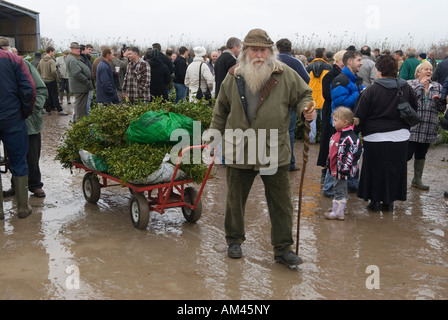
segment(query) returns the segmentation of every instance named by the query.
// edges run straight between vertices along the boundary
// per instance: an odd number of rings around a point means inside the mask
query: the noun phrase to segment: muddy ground
[[[153,212],[146,230],[136,230],[131,223],[129,205],[131,196],[128,190],[118,187],[102,189],[101,197],[97,205],[88,204],[84,199],[82,188],[83,171],[77,170],[72,174],[54,160],[59,140],[71,117],[61,117],[54,110],[52,116],[45,116],[41,165],[46,199],[30,198],[34,213],[25,220],[19,220],[15,212],[15,198],[4,199],[6,219],[0,223],[0,299],[92,299],[219,300],[240,299],[271,300],[336,299],[406,299],[448,299],[448,201],[442,195],[448,188],[448,149],[445,144],[430,149],[423,180],[432,187],[428,192],[408,187],[408,201],[396,203],[394,213],[376,213],[367,211],[365,202],[352,195],[349,201],[346,221],[327,221],[323,214],[331,205],[331,199],[321,196],[320,168],[315,165],[319,146],[311,145],[301,222],[299,254],[304,262],[297,271],[290,271],[284,266],[274,262],[270,238],[270,224],[261,180],[257,178],[247,205],[246,222],[247,241],[242,245],[244,257],[239,260],[228,259],[223,229],[226,191],[224,166],[216,167],[215,179],[209,181],[202,196],[203,210],[201,219],[195,224],[186,222],[179,208],[171,209],[163,215]],[[293,172],[291,176],[296,222],[300,172]],[[297,160],[301,164],[303,144],[297,141],[295,149]],[[3,187],[8,190],[10,174],[2,175]],[[408,182],[412,179],[413,169],[410,163],[408,173]],[[72,114],[72,106],[63,105]]]

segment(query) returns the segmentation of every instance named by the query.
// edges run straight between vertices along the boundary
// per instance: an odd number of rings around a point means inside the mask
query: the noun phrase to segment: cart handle
[[[190,146],[183,149],[178,158],[176,166],[172,177],[169,185],[168,192],[166,196],[162,205],[162,212],[166,206],[167,201],[171,193],[172,187],[174,186],[175,178],[179,169],[184,153],[193,149],[204,149],[209,146],[207,145],[199,145],[195,146]],[[199,201],[206,183],[210,174],[212,168],[214,164],[218,152],[214,152],[214,154],[210,165],[209,166],[205,177],[197,196],[196,201],[193,207],[193,210],[195,210]]]

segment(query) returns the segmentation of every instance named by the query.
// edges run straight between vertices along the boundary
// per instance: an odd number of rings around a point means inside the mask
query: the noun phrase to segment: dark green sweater
[[[414,57],[410,57],[412,58],[409,58],[403,63],[399,73],[399,77],[405,80],[411,80],[415,79],[415,71],[417,67],[421,62],[421,61]]]

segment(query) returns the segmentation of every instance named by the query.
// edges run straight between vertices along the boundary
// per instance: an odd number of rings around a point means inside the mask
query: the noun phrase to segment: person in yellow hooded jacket
[[[313,92],[313,99],[316,104],[316,110],[322,115],[321,111],[325,101],[323,97],[322,90],[322,80],[325,75],[331,70],[331,65],[327,63],[324,59],[324,48],[317,48],[315,51],[315,59],[311,61],[311,63],[307,65],[306,69],[310,76],[310,80],[309,85]],[[316,129],[317,117],[311,124],[310,143],[315,143],[317,136],[317,127]]]

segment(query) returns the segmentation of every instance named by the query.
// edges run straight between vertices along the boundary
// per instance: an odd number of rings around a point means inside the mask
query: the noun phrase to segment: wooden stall
[[[0,1],[0,35],[14,40],[10,45],[16,47],[20,55],[22,55],[34,52],[40,48],[40,32],[39,13],[19,6],[6,1]]]

